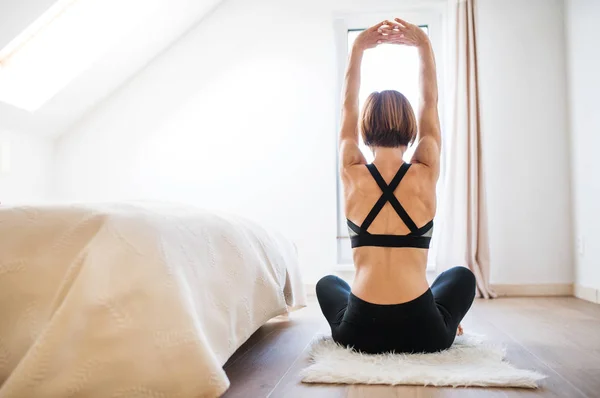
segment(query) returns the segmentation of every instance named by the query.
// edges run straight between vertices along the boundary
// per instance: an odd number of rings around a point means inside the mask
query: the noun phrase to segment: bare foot
[[[456,335],[459,336],[463,335],[463,329],[461,325],[459,323]]]

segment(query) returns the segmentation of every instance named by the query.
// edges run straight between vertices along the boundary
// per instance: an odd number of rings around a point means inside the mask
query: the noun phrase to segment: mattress
[[[0,206],[0,398],[49,397],[217,397],[228,388],[229,382],[222,367],[235,350],[257,329],[270,319],[306,304],[295,245],[281,235],[242,218],[180,205],[156,203],[117,203],[113,204],[12,207]]]

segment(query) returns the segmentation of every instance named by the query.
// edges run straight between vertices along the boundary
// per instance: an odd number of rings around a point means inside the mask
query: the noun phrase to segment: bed
[[[295,245],[282,236],[245,219],[184,206],[159,203],[116,204],[10,207],[0,206],[0,398],[49,397],[154,397],[159,398],[218,397],[228,388],[229,382],[222,368],[226,361],[250,335],[271,318],[306,305]]]

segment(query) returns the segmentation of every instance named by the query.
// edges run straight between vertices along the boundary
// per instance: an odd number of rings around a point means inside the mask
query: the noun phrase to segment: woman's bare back
[[[353,254],[356,273],[352,288],[354,294],[366,301],[377,304],[395,304],[409,301],[423,294],[429,287],[426,279],[427,249],[366,246],[355,248]],[[412,164],[393,194],[417,226],[421,227],[433,219],[436,206],[435,183],[428,168],[419,164]],[[382,195],[382,191],[365,165],[356,165],[345,169],[343,178],[346,216],[353,223],[361,225],[375,204]],[[370,234],[406,235],[411,232],[389,202],[387,202],[368,228]],[[392,161],[380,162],[376,159],[374,163],[388,185],[402,164],[401,157]]]

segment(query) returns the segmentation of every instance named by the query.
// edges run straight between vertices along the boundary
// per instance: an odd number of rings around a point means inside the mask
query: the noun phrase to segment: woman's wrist
[[[353,44],[351,51],[351,55],[361,55],[364,53],[365,49],[360,44],[356,43]]]
[[[431,50],[431,43],[427,35],[424,35],[418,46],[419,49],[423,49],[428,51]]]

